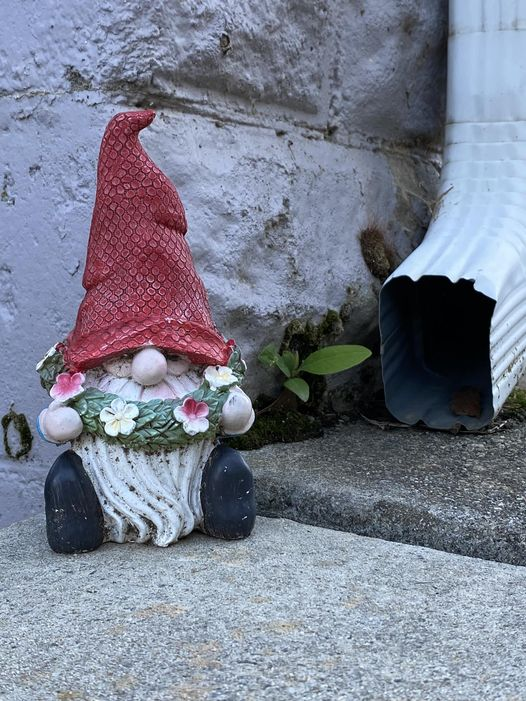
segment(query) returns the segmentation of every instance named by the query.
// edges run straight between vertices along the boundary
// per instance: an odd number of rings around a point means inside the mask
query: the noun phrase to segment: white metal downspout
[[[387,406],[398,419],[411,424],[421,420],[433,428],[450,428],[458,424],[474,430],[487,424],[500,409],[526,366],[526,0],[450,0],[448,58],[447,107],[444,159],[437,209],[424,241],[385,282],[380,299],[380,328],[382,340],[382,366]]]

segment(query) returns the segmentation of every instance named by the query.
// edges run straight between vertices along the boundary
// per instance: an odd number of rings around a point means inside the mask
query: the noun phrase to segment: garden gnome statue
[[[56,444],[71,441],[71,448],[59,455],[46,479],[45,494],[48,542],[53,550],[66,553],[95,550],[103,541],[153,543],[165,547],[197,528],[214,537],[233,539],[249,536],[255,522],[255,506],[252,474],[238,451],[216,441],[220,433],[234,435],[246,432],[255,420],[250,400],[239,387],[246,367],[234,342],[224,340],[214,326],[204,285],[195,270],[185,236],[187,227],[184,210],[175,187],[151,160],[140,144],[138,133],[155,119],[153,110],[117,114],[109,123],[101,144],[96,197],[83,282],[86,293],[78,312],[75,327],[64,341],[54,346],[36,368],[53,401],[38,417],[38,430],[43,438]]]

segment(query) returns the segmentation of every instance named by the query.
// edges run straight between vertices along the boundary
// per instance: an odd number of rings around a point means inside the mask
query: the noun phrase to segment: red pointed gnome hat
[[[86,294],[79,308],[75,326],[65,342],[64,357],[68,368],[81,370],[90,368],[113,356],[149,345],[177,354],[186,354],[193,363],[213,365],[227,363],[230,353],[229,347],[214,326],[205,289],[195,270],[185,235],[187,227],[184,210],[175,187],[146,154],[139,141],[139,132],[153,121],[155,113],[150,110],[116,114],[107,126],[100,149],[96,195],[83,282]]]

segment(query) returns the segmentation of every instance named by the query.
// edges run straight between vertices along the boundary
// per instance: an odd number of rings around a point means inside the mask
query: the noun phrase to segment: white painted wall
[[[280,340],[286,323],[294,318],[318,320],[328,309],[348,308],[344,339],[364,340],[376,324],[379,284],[363,261],[359,243],[360,229],[373,222],[380,226],[401,260],[418,244],[427,225],[438,178],[438,150],[443,116],[446,0],[277,0],[257,3],[246,0],[127,1],[123,0],[4,0],[0,28],[0,330],[0,417],[13,406],[33,421],[47,400],[33,367],[46,350],[71,329],[82,294],[81,279],[94,195],[98,146],[107,121],[117,111],[150,105],[159,111],[157,119],[142,139],[148,151],[176,184],[187,210],[190,242],[198,270],[206,282],[218,327],[240,343],[253,370],[248,389],[254,395],[269,378],[250,361],[264,344]],[[30,455],[15,462],[0,449],[0,525],[42,509],[42,481],[58,450],[36,439]],[[231,49],[224,55],[220,46],[221,33],[229,34]]]

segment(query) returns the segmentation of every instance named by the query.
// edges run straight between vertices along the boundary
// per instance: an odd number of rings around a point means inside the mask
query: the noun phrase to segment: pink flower
[[[53,386],[50,391],[50,395],[54,400],[65,401],[74,397],[85,391],[82,385],[85,379],[84,374],[77,372],[72,374],[68,373],[60,373],[56,378],[55,384]]]
[[[176,407],[173,412],[175,419],[181,423],[185,432],[190,435],[195,435],[198,433],[203,433],[207,431],[209,427],[209,422],[207,418],[209,411],[208,405],[204,402],[199,402],[191,397],[187,397],[181,406]]]

